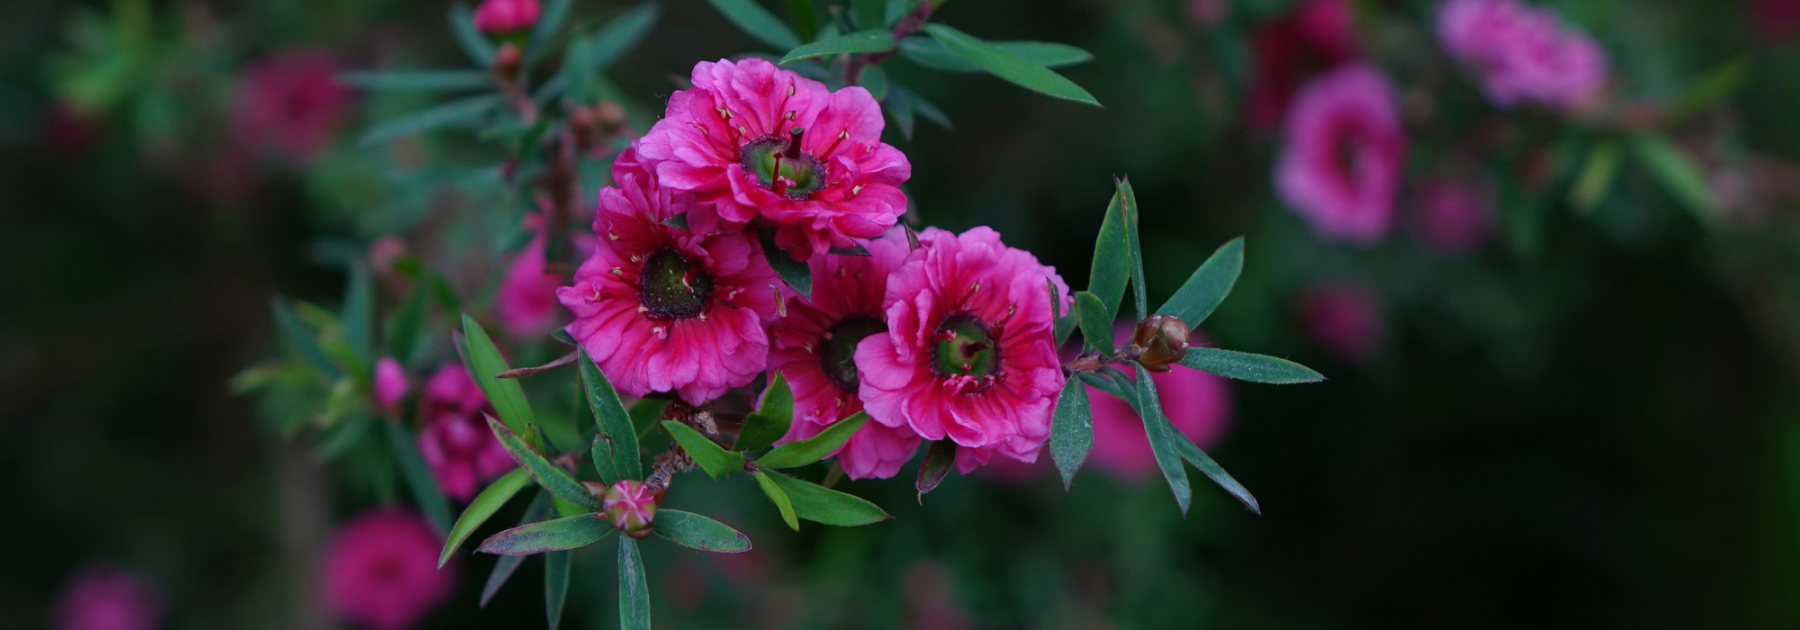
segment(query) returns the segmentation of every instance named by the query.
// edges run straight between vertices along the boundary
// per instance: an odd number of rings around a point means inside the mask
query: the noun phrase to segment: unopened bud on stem
[[[506,42],[501,45],[494,55],[490,69],[497,82],[504,86],[513,84],[520,75],[524,61],[524,55],[519,46],[511,42]]]
[[[633,480],[622,480],[607,490],[602,502],[605,518],[620,532],[635,539],[644,539],[654,532],[653,522],[659,499],[650,487],[641,482]]]
[[[1183,358],[1188,347],[1191,330],[1180,318],[1164,315],[1154,315],[1139,323],[1134,333],[1132,341],[1133,345],[1142,349],[1137,360],[1148,370],[1155,372],[1165,372],[1170,370],[1170,366]]]

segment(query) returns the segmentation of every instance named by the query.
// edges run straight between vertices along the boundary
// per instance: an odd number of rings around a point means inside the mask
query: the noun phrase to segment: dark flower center
[[[933,349],[932,368],[939,377],[969,376],[977,379],[995,375],[1000,369],[1001,359],[992,328],[985,322],[969,313],[947,316],[938,328],[937,343]]]
[[[741,151],[741,160],[744,171],[752,175],[762,187],[793,200],[806,200],[813,193],[825,186],[824,165],[811,155],[800,150],[803,128],[796,128],[790,131],[790,137],[785,140],[776,136],[766,136],[746,144]]]
[[[713,289],[713,277],[698,265],[673,250],[665,249],[651,255],[644,265],[641,277],[643,303],[651,315],[659,318],[678,319],[691,318],[702,314]]]
[[[852,316],[842,320],[827,331],[823,338],[823,347],[820,358],[822,368],[828,379],[845,391],[853,393],[858,391],[859,382],[854,357],[859,342],[870,335],[887,332],[887,328],[883,320],[870,316]]]

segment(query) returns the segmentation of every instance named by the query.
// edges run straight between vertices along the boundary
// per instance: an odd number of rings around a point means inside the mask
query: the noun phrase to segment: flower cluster
[[[879,140],[884,122],[877,102],[860,86],[836,90],[759,59],[698,63],[692,74],[693,88],[672,94],[665,117],[614,161],[612,185],[599,193],[595,249],[556,297],[575,317],[567,329],[619,391],[634,397],[671,392],[689,404],[702,405],[769,372],[783,374],[794,390],[797,412],[784,441],[805,439],[862,410],[872,418],[836,454],[851,478],[892,477],[925,440],[952,440],[958,447],[957,466],[966,473],[999,453],[1026,462],[1035,460],[1048,435],[1052,404],[1065,380],[1056,352],[1048,287],[1055,286],[1069,308],[1068,290],[1061,278],[1026,252],[1006,247],[994,231],[980,227],[959,235],[929,228],[914,241],[896,225],[909,204],[900,187],[911,175],[906,156]],[[805,296],[783,282],[770,264],[770,255],[804,262],[813,280]]]
[[[1604,85],[1608,71],[1606,55],[1587,34],[1566,27],[1553,10],[1530,7],[1516,0],[1450,0],[1439,9],[1436,34],[1452,56],[1472,67],[1480,76],[1486,94],[1497,106],[1510,107],[1533,103],[1561,110],[1574,110],[1592,102]]]

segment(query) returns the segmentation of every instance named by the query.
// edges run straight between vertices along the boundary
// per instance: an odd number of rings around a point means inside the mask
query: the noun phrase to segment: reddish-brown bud
[[[633,480],[623,480],[613,485],[606,493],[602,502],[605,518],[620,532],[635,539],[644,539],[654,532],[653,522],[659,501],[652,489],[643,483]]]
[[[593,108],[587,106],[577,105],[569,109],[567,122],[571,132],[575,139],[578,147],[584,150],[590,149],[598,144],[603,135],[599,125],[598,118]]]
[[[524,53],[518,45],[512,42],[504,42],[497,50],[492,60],[490,68],[496,80],[503,85],[509,85],[516,81],[520,74],[524,63]]]
[[[1142,349],[1137,361],[1148,370],[1155,372],[1165,372],[1170,370],[1170,366],[1183,358],[1188,347],[1191,330],[1180,318],[1164,315],[1155,315],[1139,323],[1133,335],[1133,345]]]

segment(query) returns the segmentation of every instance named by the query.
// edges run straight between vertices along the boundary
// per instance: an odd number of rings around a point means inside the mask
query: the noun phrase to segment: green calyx
[[[842,320],[827,331],[822,340],[823,346],[820,353],[821,366],[828,379],[845,391],[853,393],[858,392],[859,382],[854,357],[858,345],[865,337],[887,331],[887,327],[881,319],[871,316],[854,316]]]
[[[654,317],[674,319],[690,318],[701,315],[704,311],[713,289],[713,280],[710,274],[674,250],[664,249],[650,256],[644,265],[641,278],[643,304]]]
[[[937,341],[933,349],[932,366],[938,376],[947,378],[963,376],[981,379],[994,375],[1000,370],[1001,360],[997,341],[990,326],[985,322],[970,314],[957,314],[945,318],[939,327]]]
[[[812,156],[800,150],[801,137],[804,132],[803,128],[793,128],[785,141],[777,136],[765,136],[744,146],[741,152],[741,160],[744,171],[752,175],[762,187],[793,200],[805,200],[825,185],[824,166]]]

